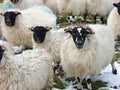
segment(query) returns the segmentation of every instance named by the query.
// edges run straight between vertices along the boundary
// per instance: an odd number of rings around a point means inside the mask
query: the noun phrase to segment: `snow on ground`
[[[117,75],[112,74],[112,72],[111,65],[109,65],[104,69],[102,70],[100,75],[98,76],[94,76],[92,77],[92,81],[100,80],[104,82],[106,82],[108,87],[102,87],[98,90],[120,90],[120,62],[118,63],[119,62],[115,62],[115,66],[116,66],[118,72]],[[68,87],[65,87],[67,88],[63,90],[77,90],[75,89],[74,89],[72,83],[70,83]],[[53,88],[52,90],[62,90],[62,89]],[[118,87],[115,89],[113,89],[113,87]]]

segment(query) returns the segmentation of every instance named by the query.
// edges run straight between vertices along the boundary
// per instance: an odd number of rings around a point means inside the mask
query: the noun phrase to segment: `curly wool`
[[[24,51],[22,54],[18,55],[14,55],[9,52],[9,50],[6,50],[3,55],[3,58],[0,64],[0,90],[43,90],[41,89],[46,88],[46,90],[49,90],[53,83],[53,76],[52,63],[52,59],[48,53],[45,52],[47,51],[40,49],[36,49],[32,50]],[[30,57],[26,57],[27,54]]]

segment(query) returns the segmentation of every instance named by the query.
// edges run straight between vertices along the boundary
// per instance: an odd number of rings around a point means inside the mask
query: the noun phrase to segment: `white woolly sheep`
[[[8,9],[12,9],[14,7],[9,3],[1,3],[0,6],[0,12],[2,12]],[[0,36],[2,36],[1,26],[1,21],[0,23]],[[0,22],[2,19],[2,17],[0,15]]]
[[[111,12],[108,17],[107,24],[108,27],[112,30],[114,34],[114,38],[116,39],[120,37],[120,2],[118,3],[114,3],[113,5],[115,6],[113,10]]]
[[[53,83],[53,78],[52,61],[52,57],[49,55],[50,54],[43,49],[26,50],[21,54],[17,55],[11,54],[7,45],[3,44],[1,44],[0,47],[0,90],[41,90],[45,88],[47,88],[44,90],[49,90]]]
[[[95,20],[97,15],[101,15],[102,17],[101,18],[102,24],[104,22],[103,19],[104,21],[103,16],[105,16],[109,15],[110,11],[113,9],[113,5],[111,5],[115,2],[120,1],[118,0],[87,0],[87,14],[96,16],[94,18]]]
[[[82,15],[86,14],[86,0],[59,0],[57,1],[58,9],[59,14],[64,15],[78,15],[82,14]]]
[[[85,25],[87,26],[83,26],[75,27],[70,29],[66,29],[66,32],[69,33],[70,33],[71,37],[70,37],[65,40],[64,41],[61,47],[61,64],[63,68],[64,71],[69,74],[75,76],[84,76],[85,74],[87,82],[87,86],[89,90],[92,90],[90,77],[93,75],[97,75],[100,74],[101,70],[109,64],[112,63],[112,67],[114,75],[115,74],[117,74],[117,71],[115,67],[113,62],[112,61],[113,56],[115,52],[115,48],[114,50],[115,45],[114,38],[112,32],[106,27],[108,26],[102,25]],[[81,81],[79,83],[81,86]],[[79,85],[78,88],[80,88]]]
[[[60,30],[54,30],[56,29],[49,30],[52,28],[40,26],[36,26],[31,28],[29,28],[33,31],[32,40],[33,48],[39,48],[37,47],[42,48],[43,48],[47,50],[52,56],[53,58],[54,63],[55,61],[54,73],[55,71],[59,66],[60,60],[60,48],[63,41],[63,37],[65,36],[64,29],[65,28],[58,29]]]
[[[57,0],[43,0],[43,5],[44,5],[48,7],[54,12],[52,13],[58,14],[58,13]]]
[[[27,47],[31,48],[32,47],[31,36],[32,32],[27,28],[30,27],[34,25],[36,26],[37,25],[48,25],[52,27],[52,28],[56,28],[56,17],[52,12],[51,10],[44,6],[35,6],[27,9],[21,10],[23,11],[15,10],[9,10],[4,13],[1,14],[6,18],[2,19],[5,21],[3,21],[1,27],[2,25],[2,31],[3,35],[11,44],[16,45],[24,45],[22,46]]]
[[[33,6],[39,5],[43,5],[43,0],[4,0],[4,3],[8,2],[12,4],[14,7],[14,8],[23,9],[29,8]]]

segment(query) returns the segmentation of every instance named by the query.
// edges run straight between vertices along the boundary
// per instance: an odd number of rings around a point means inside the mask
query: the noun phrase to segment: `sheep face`
[[[4,16],[5,24],[8,26],[14,26],[16,18],[16,16],[20,14],[20,12],[15,12],[12,11],[8,12],[3,13],[5,14],[0,14]]]
[[[4,50],[0,45],[0,62],[1,62],[3,55]]]
[[[114,7],[116,7],[119,15],[120,15],[120,2],[118,3],[113,3]]]
[[[16,4],[19,0],[11,0],[12,3]]]
[[[31,31],[35,32],[33,34],[33,38],[36,43],[40,43],[44,42],[45,36],[46,36],[46,32],[49,30],[47,28],[40,26],[35,26],[37,27],[31,28]]]
[[[83,47],[85,41],[88,34],[93,34],[95,33],[91,32],[92,31],[88,29],[90,28],[77,27],[72,28],[74,29],[70,28],[65,30],[65,32],[70,33],[72,35],[73,39],[74,42],[77,48],[80,49]]]

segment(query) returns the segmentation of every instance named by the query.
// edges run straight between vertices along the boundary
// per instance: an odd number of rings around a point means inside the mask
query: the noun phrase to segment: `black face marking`
[[[87,35],[84,28],[80,27],[76,27],[74,28],[73,28],[72,32],[73,40],[77,48],[80,48],[78,49],[82,48],[86,38],[86,34]]]
[[[119,16],[120,14],[120,2],[118,3],[113,3],[114,7],[116,7],[118,11]]]
[[[16,4],[19,0],[11,0],[12,3]]]
[[[2,49],[1,45],[0,48],[0,62],[1,62],[3,55],[4,49]]]
[[[10,12],[5,12],[4,16],[5,18],[5,24],[8,26],[14,26],[16,18],[17,15],[21,13],[16,13],[12,11]]]
[[[33,38],[36,43],[40,43],[44,42],[44,41],[46,34],[47,30],[48,31],[45,27],[39,26],[37,26],[31,31],[35,32],[33,34]]]
[[[88,34],[93,34],[95,33],[91,31],[90,28],[86,27],[88,28],[78,27],[73,27],[75,28],[68,30],[70,29],[66,29],[65,31],[66,33],[70,33],[72,35],[73,39],[74,42],[77,48],[80,49],[83,47],[85,40]]]

